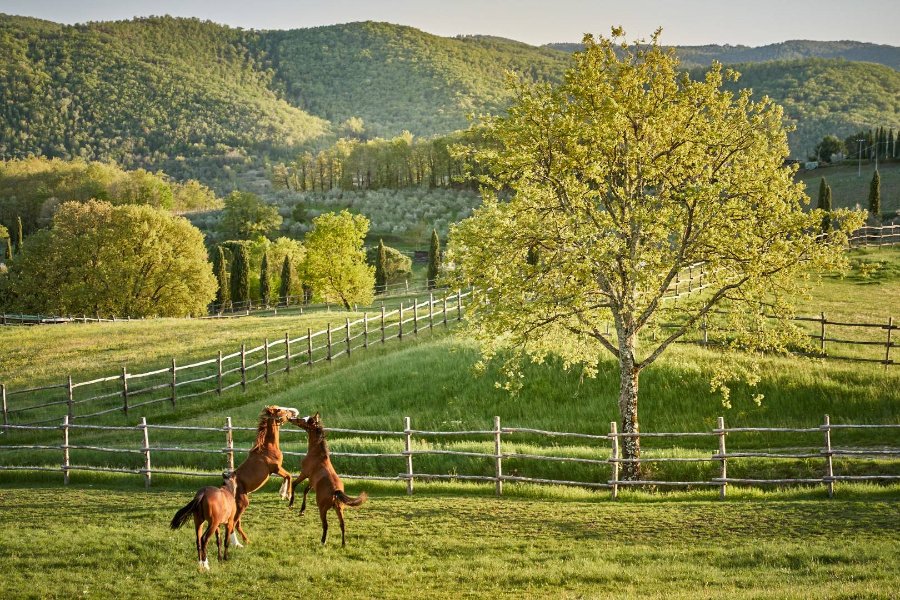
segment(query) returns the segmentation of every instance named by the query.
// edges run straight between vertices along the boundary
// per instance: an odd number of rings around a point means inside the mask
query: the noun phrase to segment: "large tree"
[[[247,304],[250,300],[250,251],[247,242],[233,242],[230,244],[232,255],[232,262],[230,276],[230,292],[231,302],[238,305],[238,308],[247,308]]]
[[[881,206],[880,176],[878,170],[876,169],[873,174],[870,184],[870,188],[868,198],[868,202],[870,217],[874,222],[879,222],[880,218]]]
[[[715,63],[700,81],[681,73],[673,51],[660,47],[657,33],[648,44],[627,45],[618,29],[610,39],[588,37],[560,86],[512,82],[516,99],[505,117],[487,118],[482,124],[491,145],[467,150],[484,170],[481,181],[486,191],[483,207],[452,229],[448,261],[461,282],[470,281],[478,290],[466,312],[471,330],[488,356],[500,350],[540,361],[549,354],[560,355],[566,365],[581,365],[589,375],[597,371],[603,352],[615,358],[620,375],[618,406],[623,433],[639,433],[638,398],[640,374],[674,343],[726,309],[732,347],[783,349],[788,342],[801,343],[803,336],[790,326],[791,300],[803,270],[832,267],[841,262],[847,229],[860,221],[844,212],[835,215],[839,228],[818,244],[822,211],[804,211],[807,199],[791,168],[782,165],[788,151],[782,109],[766,98],[753,102],[749,90],[735,94],[722,90],[723,80],[737,76]],[[676,278],[697,262],[704,264],[704,291],[668,302]],[[639,478],[640,441],[637,436],[623,438],[624,476]],[[661,323],[676,323],[673,329],[660,329]],[[517,362],[506,363],[515,375]],[[726,392],[727,377],[718,384]]]
[[[216,284],[207,256],[202,234],[185,219],[149,206],[128,205],[116,206],[106,202],[90,201],[85,203],[69,202],[61,204],[54,217],[51,229],[34,233],[26,239],[10,273],[9,287],[14,305],[21,310],[72,315],[83,313],[134,317],[203,315],[215,296]]]
[[[305,237],[306,256],[305,275],[316,296],[325,301],[339,301],[348,311],[354,303],[367,304],[372,303],[374,283],[374,268],[366,264],[363,243],[369,224],[364,216],[351,214],[346,209],[338,213],[324,213],[313,220],[313,228]]]
[[[225,200],[220,223],[220,230],[225,239],[247,240],[262,236],[267,236],[278,229],[283,221],[276,207],[268,204],[257,195],[250,192],[233,191]]]
[[[223,311],[230,301],[230,287],[227,270],[227,265],[223,247],[219,244],[213,251],[213,271],[217,284],[217,288],[215,300],[216,307],[219,312]]]

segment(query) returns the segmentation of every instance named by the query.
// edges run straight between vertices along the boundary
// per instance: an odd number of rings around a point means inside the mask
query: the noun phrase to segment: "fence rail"
[[[678,456],[629,459],[621,457],[620,440],[637,435],[617,432],[617,425],[612,421],[608,434],[586,434],[501,426],[500,417],[495,417],[491,429],[460,431],[428,431],[412,429],[410,417],[404,417],[402,431],[372,431],[356,429],[325,429],[330,433],[344,433],[381,439],[385,436],[402,437],[404,449],[399,452],[332,452],[331,456],[388,460],[405,459],[405,468],[394,476],[358,472],[341,474],[344,478],[405,482],[408,495],[414,493],[414,481],[449,480],[492,482],[497,495],[502,495],[504,482],[520,482],[608,489],[615,500],[621,486],[717,487],[721,498],[726,498],[728,485],[824,485],[830,498],[834,493],[834,483],[842,481],[900,482],[900,472],[872,474],[835,474],[833,457],[842,457],[846,460],[898,458],[888,465],[893,468],[900,467],[900,447],[861,449],[840,448],[833,445],[832,432],[851,429],[900,429],[900,424],[831,424],[827,414],[821,425],[809,428],[767,427],[726,427],[723,416],[718,418],[716,427],[708,431],[643,433],[641,437],[675,438],[689,436],[712,437],[709,456]],[[61,443],[36,445],[14,444],[0,445],[0,451],[24,450],[61,451],[61,466],[0,464],[0,470],[61,471],[65,485],[70,482],[70,473],[77,471],[113,472],[142,475],[148,488],[154,475],[218,476],[221,472],[197,470],[197,465],[185,464],[191,470],[154,468],[151,456],[163,453],[222,455],[224,469],[234,469],[235,454],[250,450],[233,446],[233,434],[238,431],[253,432],[254,427],[234,427],[229,416],[222,427],[151,425],[143,417],[137,426],[77,425],[66,415],[60,425],[52,427],[9,425],[10,430],[23,431],[59,432]],[[619,475],[620,465],[635,462],[714,462],[719,464],[717,476],[706,479],[684,480],[623,480]],[[509,460],[571,462],[609,466],[609,479],[578,481],[504,474],[504,466]],[[726,448],[727,435],[750,432],[775,434],[818,433],[822,435],[822,447],[815,451],[753,452]],[[609,443],[608,457],[605,443],[595,447],[596,459],[552,454],[523,453],[504,450],[503,439],[524,434],[544,438],[568,436]],[[727,476],[728,462],[747,458],[798,460],[822,460],[821,474],[814,477],[772,478]],[[415,457],[434,454],[469,459],[484,459],[492,468],[494,474],[418,472],[414,467]],[[438,449],[414,449],[413,441],[436,436],[463,436],[493,440],[493,452],[479,452]],[[137,445],[130,447],[101,446],[69,443],[72,431],[129,431],[135,433]],[[141,468],[72,463],[70,450],[143,455]],[[201,446],[151,446],[151,432],[161,430],[193,431],[199,435],[217,433],[222,443],[212,440]],[[283,434],[305,434],[300,429],[285,428]],[[302,452],[283,451],[286,456],[304,456]],[[559,446],[551,442],[547,449],[560,452]]]
[[[0,383],[0,408],[2,412],[2,432],[14,424],[38,424],[56,422],[65,414],[71,421],[118,412],[128,414],[130,410],[151,404],[168,403],[174,408],[179,401],[206,394],[218,394],[239,386],[245,391],[249,384],[297,368],[331,361],[377,343],[382,344],[393,339],[414,338],[424,330],[432,331],[436,325],[446,327],[462,319],[464,299],[473,293],[458,291],[451,296],[436,298],[431,294],[422,302],[415,298],[410,305],[400,304],[399,308],[388,312],[383,308],[376,314],[365,313],[362,318],[337,324],[328,323],[326,329],[292,338],[287,331],[282,339],[265,339],[262,344],[248,349],[243,343],[239,351],[182,365],[172,358],[169,367],[131,374],[124,365],[119,374],[78,382],[70,374],[64,383],[19,389],[10,389]],[[64,413],[48,415],[44,408],[65,407]]]

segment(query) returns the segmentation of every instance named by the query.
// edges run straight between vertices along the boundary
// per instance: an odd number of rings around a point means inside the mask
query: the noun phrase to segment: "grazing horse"
[[[193,499],[176,513],[170,524],[172,529],[179,529],[192,515],[194,520],[196,535],[196,544],[200,570],[210,571],[207,554],[207,547],[211,533],[215,532],[218,560],[227,560],[228,556],[229,538],[233,533],[235,525],[235,515],[237,510],[235,498],[237,484],[234,475],[223,476],[224,480],[222,487],[205,487],[198,490]],[[221,525],[226,525],[224,559],[219,531]],[[201,536],[201,529],[204,522],[208,524],[205,531]]]
[[[300,412],[295,409],[276,406],[267,406],[262,410],[259,421],[256,440],[247,458],[234,472],[237,485],[236,499],[237,505],[237,513],[235,517],[236,529],[246,544],[249,540],[241,525],[241,517],[249,505],[249,494],[263,486],[268,481],[270,474],[277,474],[284,479],[280,491],[282,498],[287,499],[291,496],[288,491],[291,481],[291,474],[282,467],[283,456],[279,444],[279,427],[290,418],[297,418]],[[232,532],[232,543],[237,547],[243,547],[238,541],[236,533]]]
[[[339,519],[342,537],[342,547],[345,547],[345,526],[343,514],[343,506],[357,507],[367,500],[367,494],[363,491],[356,499],[345,494],[343,484],[332,465],[322,423],[318,413],[310,417],[293,418],[289,421],[307,431],[308,435],[308,452],[301,462],[301,473],[294,480],[291,490],[289,506],[293,506],[296,487],[305,479],[310,479],[304,491],[300,515],[304,514],[306,506],[306,497],[311,487],[315,490],[317,503],[323,530],[321,544],[325,544],[328,530],[327,511],[333,507]]]

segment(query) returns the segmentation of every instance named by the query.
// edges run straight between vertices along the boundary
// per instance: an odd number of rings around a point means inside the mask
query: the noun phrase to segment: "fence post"
[[[381,310],[381,323],[380,327],[381,329],[381,343],[384,344],[385,342],[385,309],[382,303]]]
[[[226,451],[228,462],[229,473],[233,472],[234,468],[234,453],[233,438],[231,417],[229,415],[226,419],[225,433],[226,435]]]
[[[461,290],[457,289],[457,320],[461,322],[462,314],[462,307],[461,294]]]
[[[430,292],[429,297],[429,330],[433,332],[434,320],[434,315],[433,311],[434,299],[433,292]]]
[[[826,414],[824,418],[824,423],[823,427],[825,439],[825,447],[824,452],[826,460],[826,475],[825,479],[829,498],[833,497],[834,489],[832,452],[830,430],[831,432],[830,420],[830,416]]]
[[[68,375],[67,380],[67,418],[72,419],[74,418],[74,393],[72,377],[71,375]]]
[[[146,421],[146,417],[141,417],[141,427],[143,431],[143,450],[145,457],[144,473],[145,479],[145,487],[149,488],[151,484],[151,464],[150,449],[148,435],[148,430]]]
[[[885,365],[885,370],[891,363],[890,355],[891,343],[891,334],[893,327],[893,317],[891,316],[888,321],[887,334],[886,346],[885,359],[884,361]]]
[[[175,407],[176,405],[176,396],[177,378],[176,359],[173,357],[171,361],[171,398],[172,406]]]
[[[285,369],[286,373],[290,373],[290,367],[291,355],[289,334],[286,331],[285,336],[285,362],[286,360]]]
[[[369,320],[367,312],[364,312],[364,317],[363,321],[364,325],[364,348],[368,349],[368,339],[369,331],[368,324]]]
[[[223,374],[222,353],[220,349],[218,352],[217,365],[217,387],[216,391],[219,396],[222,392]]]
[[[330,361],[332,360],[332,333],[331,324],[329,321],[327,324],[327,360]]]
[[[313,364],[312,353],[311,328],[308,328],[307,341],[307,348],[308,356],[307,365],[310,366]]]
[[[69,485],[69,468],[70,464],[69,445],[69,417],[67,414],[63,419],[63,463],[62,468],[64,475],[64,485]]]
[[[445,327],[448,325],[447,308],[447,296],[446,291],[443,298],[443,323]]]
[[[241,376],[241,383],[242,391],[246,391],[246,356],[245,343],[241,343],[241,364],[240,368]]]
[[[717,421],[719,454],[721,458],[721,467],[720,476],[722,480],[720,488],[720,498],[723,499],[726,497],[727,482],[725,481],[727,478],[727,464],[725,438],[725,426],[723,417],[718,417]]]
[[[405,450],[407,465],[407,495],[413,495],[413,460],[411,440],[411,434],[410,417],[404,417]]]
[[[617,423],[613,420],[610,424],[611,456],[610,460],[611,464],[611,496],[613,500],[617,499],[618,495],[619,465],[619,449],[617,429]]]
[[[824,312],[820,313],[821,317],[821,331],[820,335],[821,345],[821,351],[824,355],[826,351],[826,343],[825,332],[826,320]]]
[[[414,333],[417,337],[418,331],[418,299],[414,297],[414,315],[413,319],[414,323]]]
[[[127,372],[127,367],[123,365],[121,378],[122,382],[122,386],[123,408],[125,414],[128,415],[128,395]]]
[[[502,495],[503,488],[502,475],[502,463],[501,440],[500,416],[494,416],[494,434],[495,456],[496,493],[498,496]]]
[[[4,433],[8,432],[8,412],[7,397],[6,388],[5,384],[0,384],[0,398],[2,398],[2,409],[3,419]]]
[[[350,321],[349,317],[346,320],[345,331],[346,351],[349,358],[351,351],[351,338]]]
[[[269,340],[266,336],[264,339],[264,379],[267,384],[269,381]]]

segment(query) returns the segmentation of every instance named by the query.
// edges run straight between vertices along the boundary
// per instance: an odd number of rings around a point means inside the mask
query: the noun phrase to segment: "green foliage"
[[[317,298],[327,302],[338,301],[349,310],[353,304],[368,305],[373,299],[374,269],[366,264],[363,242],[368,229],[368,220],[360,215],[353,215],[345,210],[338,213],[325,213],[313,220],[313,228],[305,237],[306,257],[305,280],[310,284]]]
[[[268,236],[281,225],[282,219],[278,212],[277,208],[266,203],[256,194],[249,192],[234,191],[226,198],[219,227],[221,233],[226,239],[249,240],[261,236]]]
[[[428,271],[426,276],[428,288],[431,289],[435,288],[436,281],[440,272],[441,258],[440,240],[435,228],[432,233],[429,256]]]
[[[819,191],[818,201],[816,208],[823,213],[821,230],[824,234],[828,234],[831,230],[831,218],[830,214],[832,210],[832,191],[830,187],[826,182],[825,178],[822,176]]]
[[[260,296],[261,300],[265,306],[269,306],[271,303],[271,282],[269,270],[268,255],[264,252],[262,259],[260,269]]]
[[[19,256],[13,264],[8,283],[12,306],[20,311],[65,315],[100,314],[107,316],[200,316],[215,296],[215,280],[211,271],[201,233],[184,219],[152,207],[131,205],[115,206],[106,202],[89,201],[85,203],[67,202],[59,206],[50,230],[42,230],[28,237]]]
[[[267,58],[258,50],[261,34],[193,19],[161,17],[68,26],[1,15],[0,36],[4,50],[0,81],[0,106],[9,107],[0,113],[0,156],[6,158],[36,153],[54,157],[114,160],[127,166],[175,164],[194,157],[286,148],[320,136],[326,131],[326,123],[279,98]]]
[[[0,222],[12,227],[17,217],[22,216],[24,232],[29,233],[49,224],[60,202],[72,201],[103,200],[115,204],[145,204],[178,212],[214,209],[222,206],[222,201],[208,188],[193,180],[182,183],[175,182],[163,173],[151,173],[142,169],[127,172],[116,165],[75,159],[69,161],[35,157],[0,162]]]
[[[868,209],[871,218],[877,221],[880,220],[881,208],[881,195],[880,176],[878,170],[876,169],[873,174],[870,184],[869,196],[868,197]]]
[[[832,156],[844,153],[846,148],[844,142],[834,135],[827,135],[816,145],[814,160],[822,162],[832,162]]]
[[[279,295],[282,302],[287,305],[290,300],[293,275],[293,267],[291,263],[290,256],[286,255],[283,262],[280,279]]]
[[[230,290],[231,302],[242,305],[250,300],[250,261],[248,243],[239,241],[230,243],[230,247],[232,252],[232,261],[230,279]]]
[[[375,286],[375,292],[384,291],[386,284],[396,283],[407,280],[412,272],[412,259],[399,250],[385,245],[380,239],[379,244],[368,249],[366,253],[367,263],[374,266]]]
[[[789,325],[799,274],[811,264],[826,269],[841,265],[847,230],[861,223],[858,215],[838,214],[836,232],[816,244],[822,213],[804,211],[805,194],[783,161],[788,152],[781,109],[767,98],[753,103],[748,90],[734,95],[722,88],[730,73],[715,65],[699,81],[680,75],[675,57],[660,47],[655,35],[650,45],[620,45],[621,31],[613,30],[613,39],[585,37],[585,48],[560,86],[516,84],[517,99],[506,117],[487,118],[482,125],[496,146],[470,149],[489,174],[479,179],[489,192],[481,209],[452,230],[450,256],[458,283],[469,281],[480,291],[468,314],[471,330],[489,356],[503,348],[539,361],[554,353],[567,365],[581,365],[587,374],[595,374],[602,351],[612,353],[622,374],[618,404],[624,432],[637,430],[638,375],[676,341],[721,307],[728,306],[735,347],[784,351],[788,343],[804,343],[807,337]],[[706,264],[708,292],[671,303],[661,299],[677,274],[699,260]],[[711,384],[727,398],[727,380],[741,372],[724,363]],[[511,360],[506,385],[514,391],[519,384],[517,363]],[[625,456],[639,456],[638,442],[625,440]],[[536,246],[541,252],[536,265],[528,265],[528,254]],[[677,323],[674,329],[660,330],[660,323]],[[762,314],[778,316],[773,326]],[[639,337],[645,329],[660,336]],[[603,333],[612,321],[614,334]],[[626,464],[627,476],[638,475]]]
[[[385,291],[387,282],[386,267],[387,260],[386,247],[382,239],[379,239],[374,262],[375,291],[380,293]]]
[[[220,310],[230,303],[230,286],[228,277],[226,261],[223,247],[219,244],[215,249],[213,255],[213,271],[217,284],[215,303]]]

